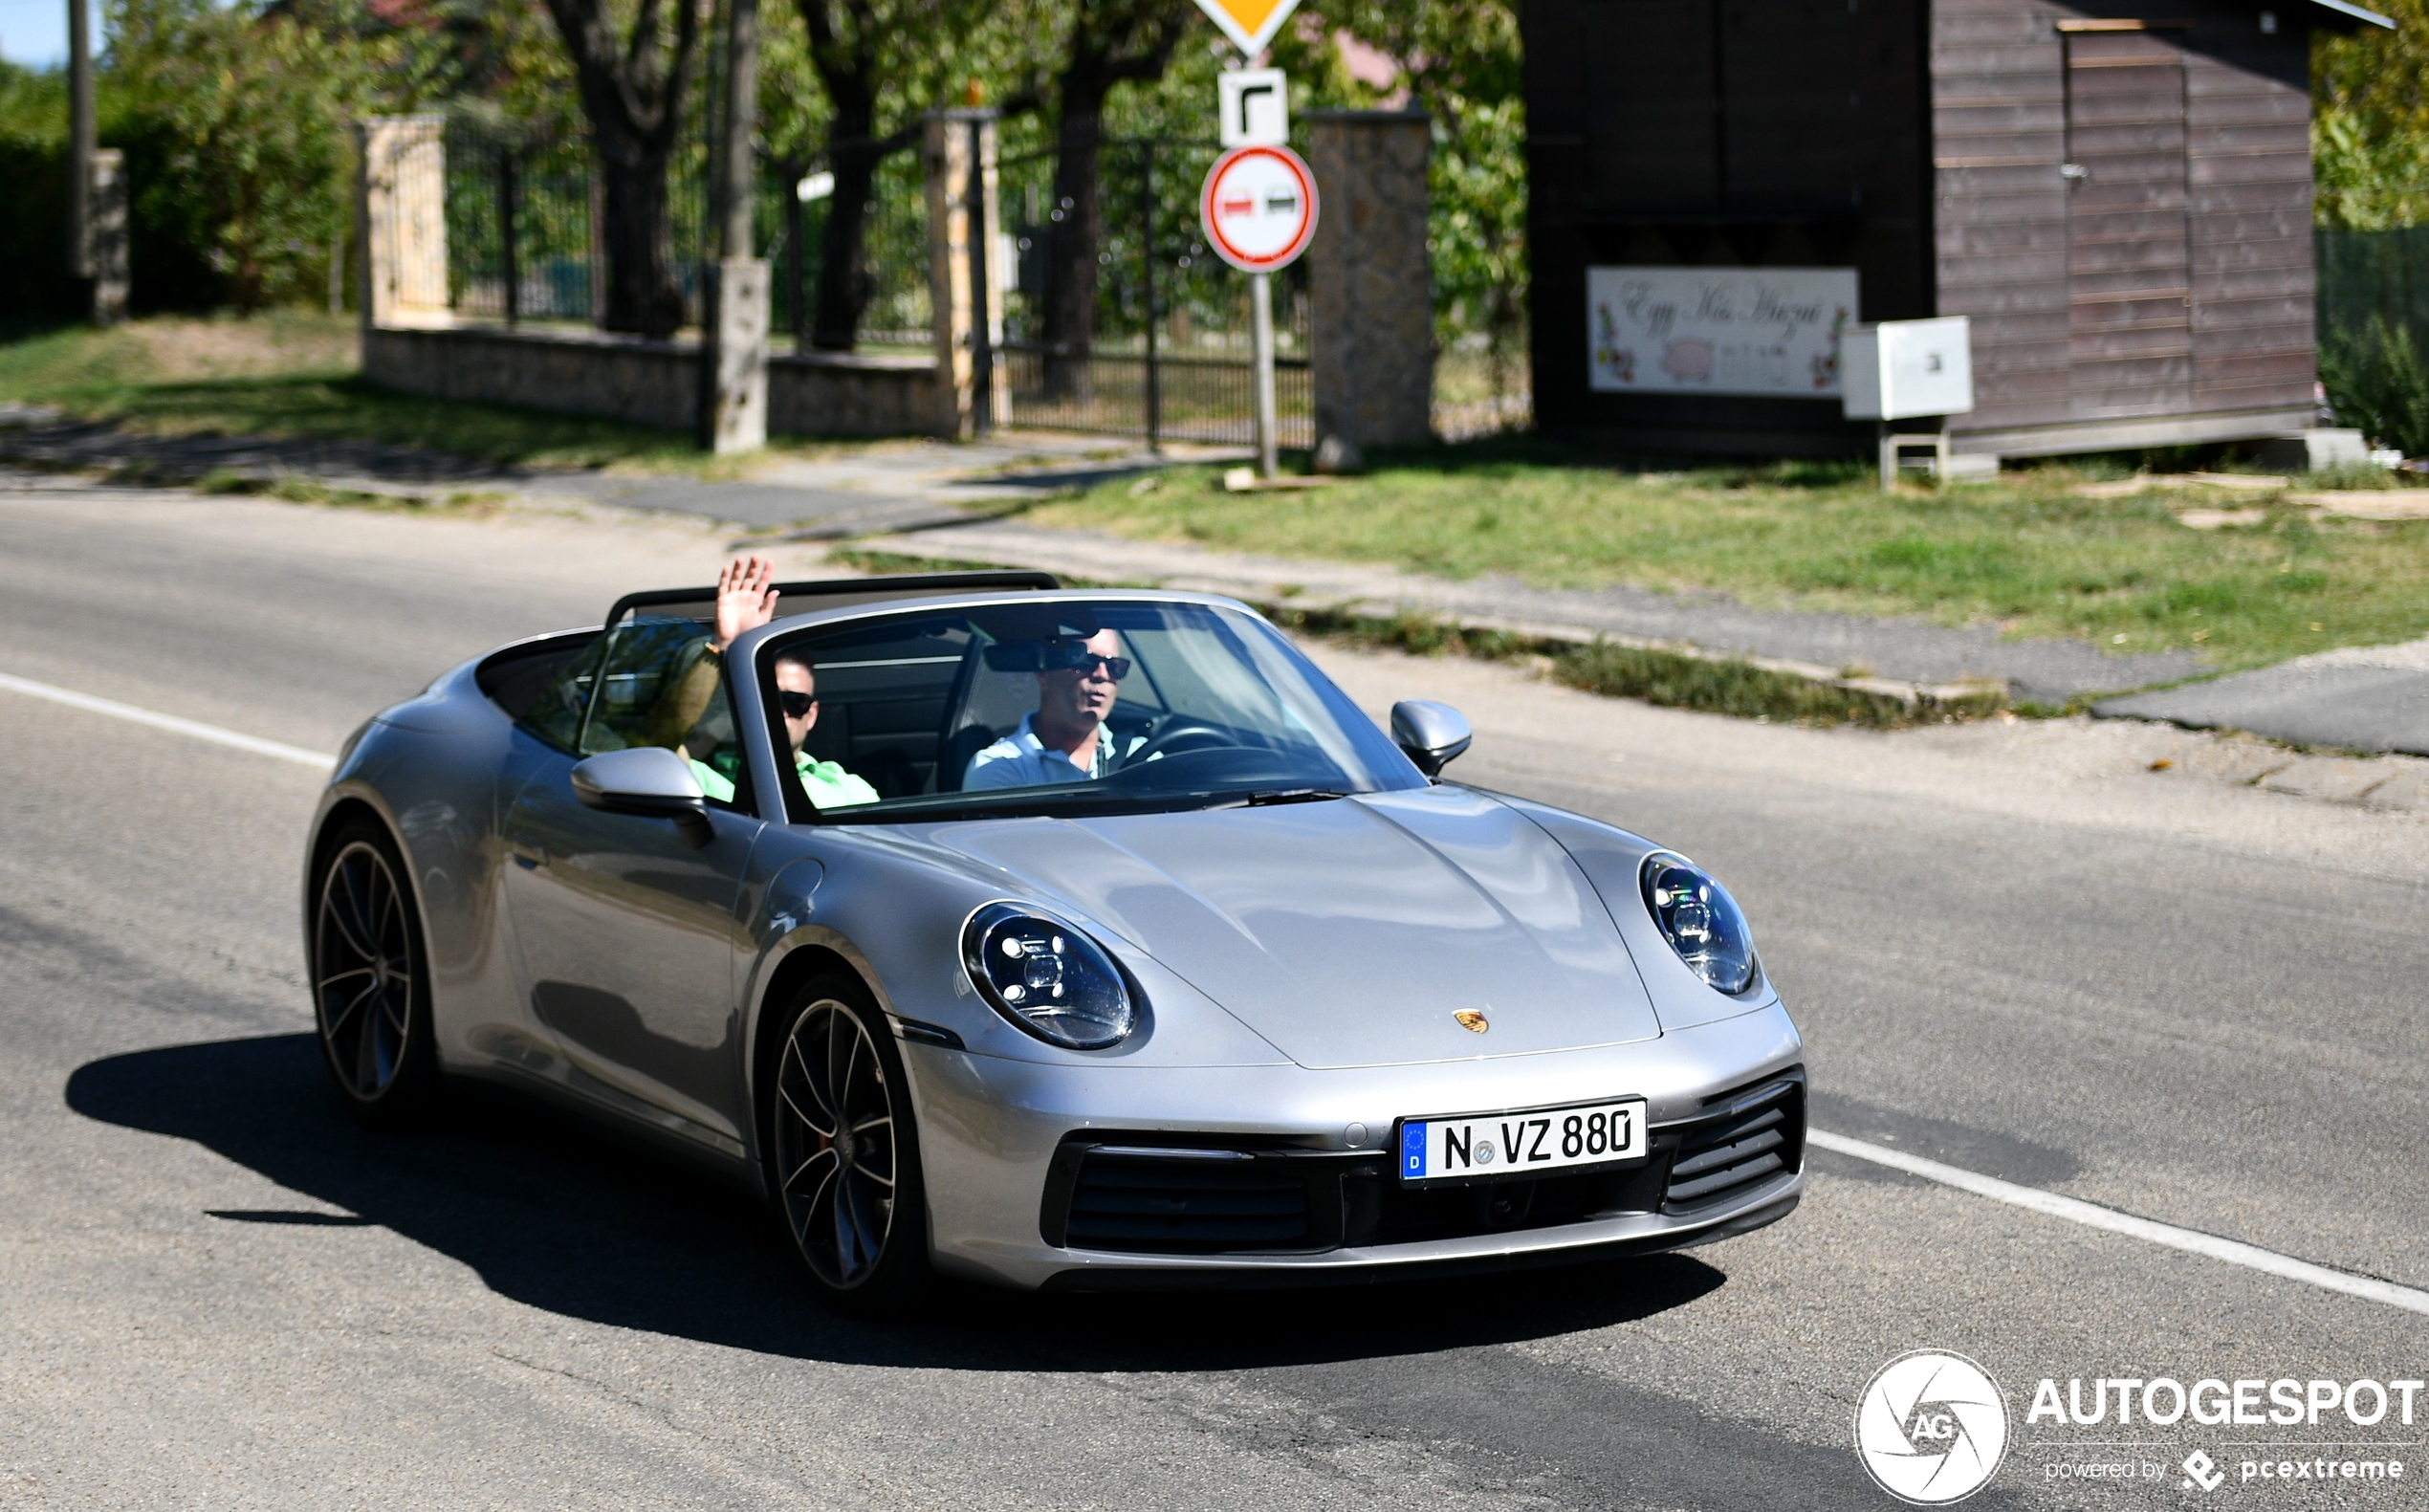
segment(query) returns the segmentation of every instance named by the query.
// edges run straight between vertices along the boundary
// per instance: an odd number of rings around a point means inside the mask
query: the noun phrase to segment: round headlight
[[[1706,984],[1725,994],[1740,994],[1752,982],[1755,955],[1744,917],[1728,892],[1691,862],[1674,853],[1658,852],[1646,858],[1641,870],[1642,890],[1652,917],[1679,958]]]
[[[1040,913],[998,902],[978,909],[966,925],[963,939],[964,961],[973,982],[995,1008],[1019,1028],[1050,1043],[1073,1049],[1100,1049],[1120,1042],[1137,1027],[1137,1008],[1126,978],[1104,950],[1083,931]]]

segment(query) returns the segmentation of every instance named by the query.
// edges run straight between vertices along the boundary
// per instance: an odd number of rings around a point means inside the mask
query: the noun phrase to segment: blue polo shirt
[[[1117,756],[1115,736],[1101,722],[1087,766],[1083,767],[1061,751],[1045,748],[1032,731],[1033,715],[1024,715],[1017,732],[978,751],[972,758],[961,784],[965,791],[1078,782],[1101,778]]]

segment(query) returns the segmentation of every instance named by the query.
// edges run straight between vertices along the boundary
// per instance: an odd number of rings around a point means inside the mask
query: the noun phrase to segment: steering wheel
[[[1234,737],[1217,728],[1204,722],[1176,718],[1161,727],[1147,742],[1125,758],[1124,767],[1128,768],[1157,757],[1188,751],[1208,751],[1221,749],[1243,749]]]

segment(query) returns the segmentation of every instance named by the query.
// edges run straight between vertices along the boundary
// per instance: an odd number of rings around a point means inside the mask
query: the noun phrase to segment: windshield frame
[[[888,603],[881,609],[793,617],[752,633],[732,648],[747,656],[757,716],[751,721],[769,771],[781,777],[791,766],[789,745],[777,715],[776,664],[781,651],[800,642],[885,625],[1003,606],[1042,607],[1062,604],[1188,608],[1244,620],[1239,630],[1270,636],[1273,648],[1302,677],[1327,713],[1361,745],[1371,732],[1370,786],[1345,786],[1338,796],[1422,789],[1432,784],[1370,716],[1271,621],[1245,603],[1219,596],[1151,590],[1064,590],[1009,595],[974,595]],[[778,780],[773,785],[782,803],[764,805],[764,818],[796,825],[930,823],[1044,816],[1076,818],[1188,811],[1336,796],[1304,783],[1236,783],[1143,793],[1106,787],[1102,779],[1071,783],[917,795],[823,811],[813,805],[798,782]]]

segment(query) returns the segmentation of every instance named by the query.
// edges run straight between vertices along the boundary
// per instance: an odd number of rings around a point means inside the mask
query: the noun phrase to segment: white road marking
[[[333,756],[246,734],[211,725],[169,715],[0,672],[0,689],[195,738],[326,771],[332,770],[336,763]]]
[[[2429,1291],[2331,1268],[2242,1242],[2134,1216],[2105,1206],[1995,1178],[1916,1155],[1815,1129],[1808,1130],[1807,1140],[1816,1147],[1893,1169],[2034,1212],[2257,1270],[2271,1275],[2422,1314],[2429,1314]]]

